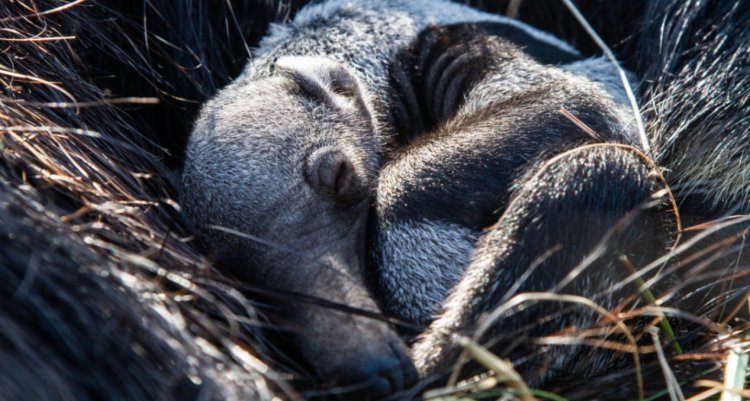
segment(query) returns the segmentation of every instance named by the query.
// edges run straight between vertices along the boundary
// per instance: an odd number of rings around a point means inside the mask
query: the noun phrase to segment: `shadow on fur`
[[[0,4],[1,45],[0,78],[5,91],[0,99],[0,243],[0,297],[4,306],[0,314],[0,393],[4,399],[74,400],[89,399],[211,399],[224,400],[301,398],[286,382],[291,377],[305,377],[304,369],[267,346],[259,330],[268,323],[257,313],[253,290],[234,283],[210,267],[192,243],[175,201],[170,168],[179,165],[187,129],[199,104],[234,76],[244,65],[247,49],[262,35],[269,20],[281,19],[300,6],[296,1],[280,6],[267,1],[260,11],[252,1],[223,2],[186,8],[182,2],[69,2],[25,0]],[[666,32],[687,37],[665,52],[653,51],[655,60],[637,59],[644,65],[636,69],[650,84],[645,90],[649,129],[656,137],[657,161],[674,170],[697,159],[715,161],[704,180],[711,182],[729,176],[744,183],[744,172],[735,168],[745,160],[745,143],[718,143],[721,132],[747,130],[741,107],[747,104],[747,82],[735,70],[747,67],[747,57],[718,45],[706,58],[683,63],[674,55],[683,54],[694,36],[709,35],[748,39],[746,30],[701,29],[686,36],[675,23]],[[727,347],[746,346],[739,335],[748,327],[739,317],[747,294],[721,290],[734,276],[713,275],[702,267],[744,252],[744,237],[696,239],[670,267],[687,273],[688,282],[698,285],[690,294],[706,308],[697,310],[712,320],[649,305],[650,301],[635,297],[611,312],[626,322],[639,321],[633,335],[645,360],[640,370],[647,395],[663,391],[662,368],[654,359],[653,340],[643,331],[665,319],[692,322],[674,335],[681,346],[696,344],[688,353],[671,355],[670,366],[689,392],[698,391],[693,379],[717,375]],[[546,388],[569,399],[615,399],[633,394],[635,369],[627,366],[596,378],[571,378]],[[542,346],[542,350],[574,344],[632,356],[632,344],[611,339],[612,323],[604,319],[597,327],[573,329],[541,338],[523,337],[523,331],[511,333],[521,340]],[[717,133],[708,142],[691,144],[689,156],[663,156],[695,127]],[[727,190],[714,197],[688,197],[685,208],[747,201],[746,193]],[[587,40],[571,33],[570,22],[545,15],[527,17],[575,42]],[[689,223],[689,234],[719,229],[725,221],[699,218]],[[686,182],[675,176],[685,193],[701,195],[701,182]],[[706,81],[713,89],[697,94],[683,87]],[[687,19],[701,17],[700,11],[679,10]],[[678,293],[676,288],[654,295],[661,300]],[[704,95],[710,92],[730,97],[720,102]],[[713,158],[716,148],[728,149],[729,155]],[[700,69],[713,56],[725,61]],[[522,18],[530,12],[528,0],[519,11]],[[194,25],[164,24],[187,19]],[[622,46],[624,57],[631,50],[631,41]],[[661,74],[665,65],[675,74]]]

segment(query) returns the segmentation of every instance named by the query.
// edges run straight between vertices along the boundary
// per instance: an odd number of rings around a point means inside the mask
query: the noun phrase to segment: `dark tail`
[[[695,0],[676,0],[667,2],[651,2],[647,4],[634,56],[634,67],[641,80],[641,104],[646,126],[657,163],[664,168],[669,182],[674,186],[683,202],[683,208],[708,212],[712,215],[750,211],[750,137],[750,3],[730,0],[707,1]]]
[[[683,209],[688,205],[695,210],[708,210],[712,216],[730,212],[748,212],[750,208],[750,187],[744,184],[750,177],[749,161],[750,137],[750,51],[750,2],[734,0],[682,0],[642,1],[573,0],[597,32],[631,71],[641,78],[640,104],[656,162],[665,169],[668,179],[682,195]],[[530,1],[523,1],[518,15],[521,20],[549,31],[571,43],[586,56],[600,54],[600,50],[561,2],[551,2],[542,8]],[[479,7],[502,13],[508,9],[508,1],[486,2],[468,0]]]

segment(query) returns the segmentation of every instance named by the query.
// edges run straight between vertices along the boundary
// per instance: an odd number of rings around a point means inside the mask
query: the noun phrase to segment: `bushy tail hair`
[[[718,214],[750,211],[750,136],[750,24],[750,3],[730,0],[681,0],[666,2],[647,2],[641,31],[636,39],[634,67],[641,80],[641,107],[656,162],[665,169],[665,174],[683,201],[683,207]]]

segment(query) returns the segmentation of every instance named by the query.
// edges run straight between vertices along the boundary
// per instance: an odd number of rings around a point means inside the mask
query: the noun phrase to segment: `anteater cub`
[[[395,86],[400,88],[401,98],[392,111],[399,125],[402,144],[380,171],[372,236],[379,291],[387,312],[405,321],[431,325],[414,346],[413,359],[422,374],[439,374],[456,361],[455,334],[473,335],[493,346],[493,350],[514,360],[527,381],[535,386],[558,375],[594,374],[617,363],[611,354],[594,347],[567,346],[547,348],[538,345],[554,333],[567,331],[572,343],[584,343],[585,329],[596,339],[623,339],[624,333],[603,322],[602,310],[580,305],[591,301],[606,311],[643,305],[636,281],[654,279],[651,290],[658,292],[676,284],[676,275],[658,276],[654,266],[637,274],[635,270],[666,254],[680,233],[678,211],[664,176],[643,148],[632,111],[616,67],[606,58],[583,59],[578,53],[549,45],[516,28],[505,25],[483,23],[440,26],[426,30],[399,57],[390,72]],[[482,317],[497,310],[492,322]]]

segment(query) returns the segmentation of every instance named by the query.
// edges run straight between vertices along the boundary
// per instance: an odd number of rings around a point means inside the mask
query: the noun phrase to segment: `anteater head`
[[[260,80],[234,82],[204,106],[189,141],[181,188],[182,203],[210,257],[220,266],[239,278],[265,288],[299,294],[374,312],[379,311],[364,283],[364,243],[365,223],[382,147],[370,103],[355,74],[343,65],[323,57],[286,57],[278,60],[274,75]],[[367,393],[385,395],[401,389],[415,377],[403,344],[385,322],[309,304],[291,303],[284,306],[284,323],[296,327],[295,342],[304,357],[318,374],[327,378],[338,377],[340,382],[363,381]]]

